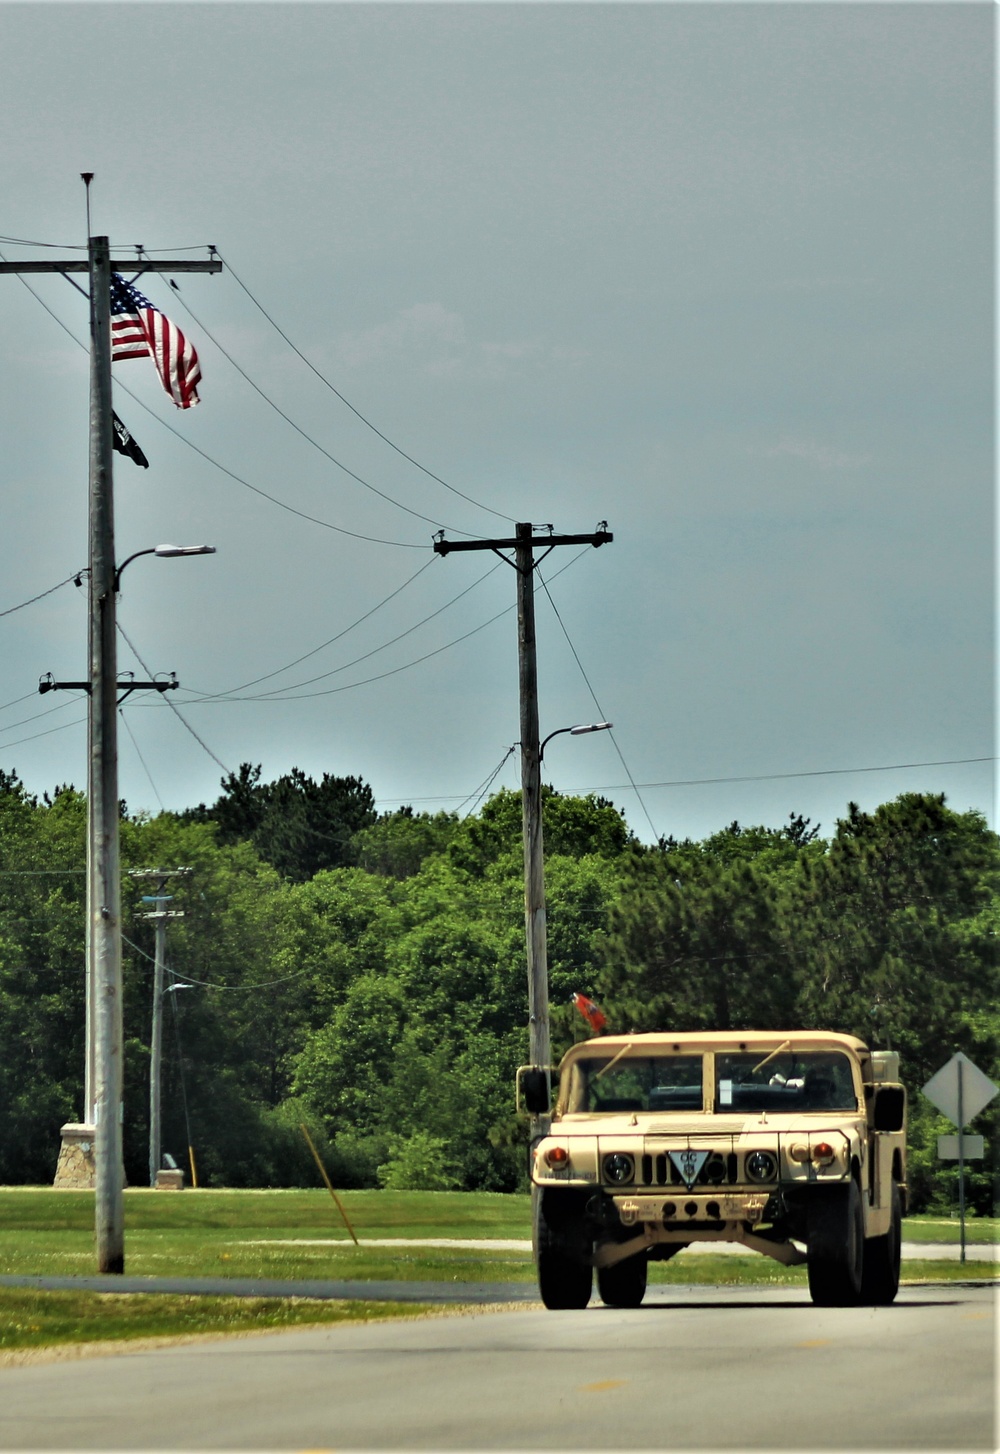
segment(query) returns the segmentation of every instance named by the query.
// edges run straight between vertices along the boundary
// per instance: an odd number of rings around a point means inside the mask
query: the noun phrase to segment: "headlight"
[[[620,1186],[630,1182],[634,1179],[635,1167],[634,1159],[629,1153],[611,1153],[604,1158],[604,1175],[606,1180]]]
[[[777,1164],[776,1159],[770,1152],[757,1150],[749,1154],[746,1160],[746,1174],[749,1180],[759,1183],[774,1180],[777,1172]]]

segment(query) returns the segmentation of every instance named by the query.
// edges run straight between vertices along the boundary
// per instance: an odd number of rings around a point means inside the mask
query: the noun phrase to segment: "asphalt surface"
[[[39,1290],[60,1290],[126,1293],[169,1293],[187,1295],[196,1294],[237,1297],[285,1297],[398,1302],[405,1303],[482,1304],[538,1302],[538,1293],[533,1283],[513,1283],[331,1280],[315,1279],[283,1280],[278,1279],[225,1277],[157,1277],[96,1275],[90,1276],[40,1277],[26,1276],[0,1276],[0,1287],[18,1287]]]
[[[800,1289],[659,1287],[641,1309],[550,1313],[530,1308],[335,1326],[123,1352],[99,1358],[0,1369],[0,1450],[253,1450],[292,1451],[459,1450],[762,1451],[992,1451],[996,1446],[994,1403],[995,1306],[992,1288],[906,1288],[890,1308],[815,1308]]]

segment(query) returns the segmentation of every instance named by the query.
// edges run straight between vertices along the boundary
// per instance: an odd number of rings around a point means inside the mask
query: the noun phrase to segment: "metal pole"
[[[522,801],[525,895],[525,926],[527,957],[529,1025],[529,1062],[534,1066],[548,1068],[551,1060],[549,1021],[546,920],[544,881],[534,596],[532,529],[531,523],[516,524],[515,562],[518,580],[517,592]],[[531,1139],[547,1133],[548,1117],[535,1116],[531,1123]]]
[[[92,237],[89,241],[91,324],[89,601],[90,609],[88,824],[88,915],[93,1027],[93,1083],[95,1134],[95,1229],[98,1270],[104,1274],[124,1271],[124,1215],[122,1135],[122,1015],[120,913],[119,812],[117,769],[117,664],[116,660],[110,294],[110,254],[108,237]]]
[[[153,1004],[150,1051],[149,1165],[150,1186],[155,1188],[161,1161],[161,1066],[162,1044],[162,1013],[163,1007],[166,928],[166,914],[161,914],[155,920],[155,943]]]
[[[957,1097],[958,1133],[959,1191],[960,1226],[960,1261],[964,1263],[966,1258],[964,1161],[964,1124],[965,1120],[963,1088],[963,1061],[960,1056],[957,1061]]]

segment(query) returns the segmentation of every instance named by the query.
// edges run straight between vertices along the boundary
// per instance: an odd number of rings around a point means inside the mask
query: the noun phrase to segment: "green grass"
[[[694,1285],[807,1287],[807,1275],[805,1265],[787,1266],[760,1255],[725,1255],[715,1257],[709,1254],[687,1256],[682,1252],[669,1262],[650,1264],[649,1282]],[[941,1281],[996,1280],[1000,1271],[996,1263],[968,1260],[964,1265],[956,1261],[908,1260],[903,1263],[902,1285]]]
[[[178,1338],[217,1333],[232,1335],[249,1332],[279,1330],[297,1326],[426,1315],[431,1309],[418,1305],[356,1301],[331,1303],[296,1299],[178,1296],[154,1294],[98,1294],[82,1292],[39,1292],[21,1289],[0,1289],[0,1363],[5,1353],[61,1345],[152,1338]]]
[[[457,1249],[355,1247],[332,1200],[325,1191],[255,1192],[186,1191],[178,1193],[133,1189],[125,1193],[126,1269],[130,1275],[219,1276],[237,1277],[489,1281],[528,1280],[531,1271],[529,1254],[476,1252]],[[530,1198],[497,1194],[363,1191],[341,1194],[347,1214],[359,1238],[405,1237],[409,1238],[524,1239],[530,1237]],[[92,1193],[29,1189],[0,1190],[0,1273],[31,1275],[86,1274],[94,1271]],[[319,1239],[329,1246],[295,1246],[297,1239]]]
[[[130,1188],[125,1193],[127,1231],[198,1229],[213,1233],[223,1231],[283,1233],[289,1236],[349,1236],[336,1206],[326,1190],[185,1190],[180,1192]],[[517,1238],[530,1236],[530,1198],[526,1195],[473,1192],[400,1192],[365,1190],[338,1193],[358,1236]],[[57,1191],[47,1187],[0,1188],[0,1229],[91,1230],[93,1223],[93,1192]]]
[[[903,1239],[910,1242],[937,1242],[958,1244],[960,1240],[960,1223],[957,1214],[953,1217],[923,1214],[906,1218],[903,1224]],[[966,1242],[982,1244],[995,1243],[1000,1239],[1000,1218],[967,1217],[965,1225]]]

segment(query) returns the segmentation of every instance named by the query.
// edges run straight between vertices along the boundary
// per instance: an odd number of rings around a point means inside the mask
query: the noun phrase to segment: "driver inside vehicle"
[[[835,1109],[843,1103],[843,1096],[838,1094],[837,1085],[831,1070],[826,1067],[818,1067],[807,1070],[804,1078],[803,1095],[803,1109]]]

